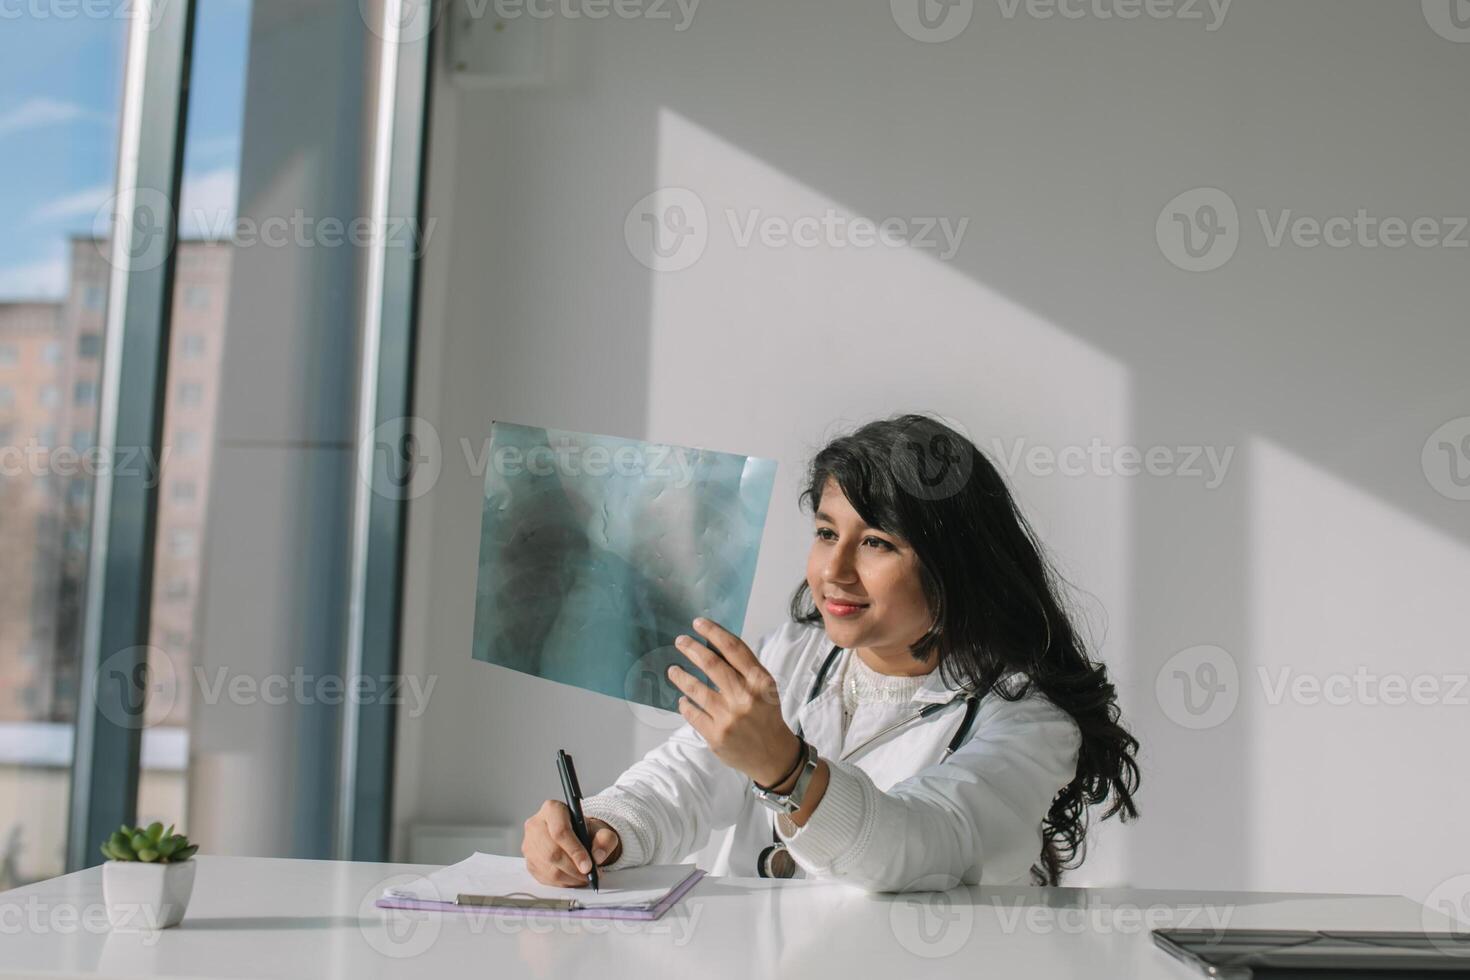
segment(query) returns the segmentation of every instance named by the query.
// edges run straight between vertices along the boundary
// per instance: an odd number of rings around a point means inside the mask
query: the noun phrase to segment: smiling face
[[[828,634],[841,647],[856,648],[869,666],[888,674],[925,674],[934,667],[932,655],[926,662],[917,661],[908,648],[926,632],[933,621],[921,584],[919,559],[908,543],[892,534],[867,527],[834,480],[829,478],[814,514],[814,534],[807,564],[807,582]]]

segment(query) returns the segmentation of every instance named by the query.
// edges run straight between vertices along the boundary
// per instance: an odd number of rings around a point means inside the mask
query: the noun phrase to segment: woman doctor
[[[546,885],[584,886],[591,860],[610,870],[647,863],[676,863],[705,846],[714,831],[735,826],[712,871],[716,874],[831,877],[874,892],[945,888],[961,883],[1056,883],[1083,858],[1088,806],[1112,800],[1104,816],[1136,817],[1137,740],[1120,725],[1115,693],[1103,666],[1090,659],[1060,598],[1057,580],[995,467],[969,440],[935,418],[907,415],[871,423],[831,443],[814,456],[801,502],[813,510],[814,532],[804,581],[791,598],[791,622],[760,638],[754,649],[716,623],[696,619],[675,646],[714,686],[675,665],[668,670],[686,723],[603,792],[582,801],[592,836],[592,856],[576,841],[564,803],[549,800],[525,822],[522,849],[530,873]]]

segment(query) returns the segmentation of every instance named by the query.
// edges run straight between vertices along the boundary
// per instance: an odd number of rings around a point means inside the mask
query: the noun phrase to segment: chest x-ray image
[[[491,430],[481,526],[473,649],[475,659],[644,704],[674,710],[679,692],[664,680],[666,665],[677,662],[699,675],[672,644],[678,633],[692,633],[691,619],[703,615],[738,633],[743,625],[774,481],[775,461],[734,454],[496,421]]]

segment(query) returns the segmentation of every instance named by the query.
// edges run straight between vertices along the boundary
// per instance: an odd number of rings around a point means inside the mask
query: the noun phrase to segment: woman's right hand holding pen
[[[592,859],[600,866],[616,861],[621,852],[621,841],[610,825],[600,819],[589,817],[585,819],[591,836],[593,854],[590,858],[578,839],[572,825],[570,811],[563,801],[547,799],[536,813],[524,822],[521,850],[529,872],[539,883],[561,887],[586,887]]]

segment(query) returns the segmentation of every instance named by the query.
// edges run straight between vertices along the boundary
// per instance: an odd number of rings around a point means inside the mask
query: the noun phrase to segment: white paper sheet
[[[575,899],[583,907],[652,908],[696,870],[695,864],[667,865],[650,865],[613,871],[599,871],[599,891],[595,892],[590,887],[566,888],[545,885],[536,881],[526,869],[524,858],[477,853],[465,860],[431,873],[422,879],[386,889],[383,897],[449,902],[454,902],[458,894],[533,896],[539,898]]]

